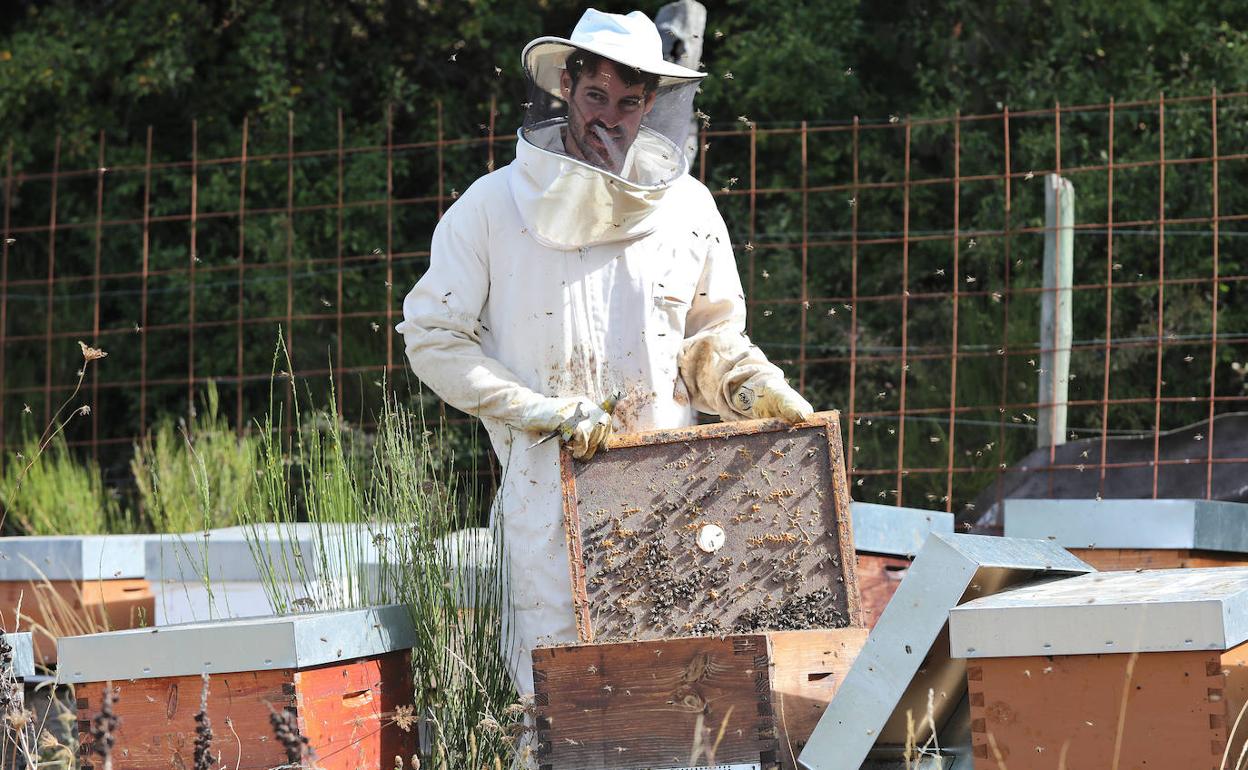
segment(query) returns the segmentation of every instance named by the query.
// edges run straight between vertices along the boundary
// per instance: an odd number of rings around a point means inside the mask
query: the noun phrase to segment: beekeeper
[[[576,640],[564,531],[557,441],[534,442],[559,428],[574,456],[588,461],[612,433],[692,425],[698,410],[728,420],[776,416],[797,423],[813,410],[745,334],[746,307],[727,228],[707,187],[686,173],[691,165],[683,150],[701,73],[664,61],[657,27],[643,13],[609,14],[589,9],[569,38],[540,37],[526,46],[522,57],[531,92],[514,162],[477,180],[447,211],[433,233],[430,268],[405,298],[400,332],[414,373],[447,403],[482,419],[504,471],[493,511],[502,521],[514,615],[510,656],[516,684],[522,695],[533,691],[530,651],[537,644]],[[601,405],[612,392],[623,395],[610,415]]]

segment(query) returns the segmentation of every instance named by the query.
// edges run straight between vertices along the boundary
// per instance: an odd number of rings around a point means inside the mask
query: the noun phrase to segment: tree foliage
[[[568,0],[527,3],[365,0],[63,1],[22,3],[0,21],[0,148],[11,152],[15,172],[51,169],[58,135],[60,168],[94,168],[103,135],[106,165],[143,163],[149,126],[154,160],[187,161],[194,140],[200,158],[238,157],[247,120],[249,154],[285,153],[289,125],[298,151],[383,142],[389,113],[396,142],[482,136],[495,101],[496,163],[506,162],[525,91],[518,57],[525,42],[542,34],[567,34],[584,8]],[[1034,109],[1231,91],[1248,80],[1248,7],[1208,0],[919,2],[716,0],[709,5],[703,60],[709,74],[697,105],[725,135],[714,138],[704,160],[712,190],[749,177],[748,125],[836,127],[861,116],[864,126],[897,126],[861,134],[860,178],[894,182],[902,178],[905,118]],[[384,247],[385,219],[363,206],[346,210],[341,228],[333,214],[213,219],[200,224],[198,255],[189,255],[186,224],[152,227],[151,264],[172,266],[195,256],[205,267],[236,264],[238,229],[245,235],[244,261],[264,267],[247,281],[247,308],[285,308],[285,254],[297,260],[296,315],[337,303],[336,253],[367,254]],[[802,322],[793,298],[802,279],[802,254],[790,245],[803,226],[802,200],[794,195],[760,196],[752,227],[744,195],[719,199],[734,236],[760,248],[738,253],[755,311],[752,334],[777,359],[791,353]],[[955,284],[1008,294],[1040,285],[1038,235],[962,242],[959,275],[952,275],[949,242],[915,242],[910,249],[909,291],[945,297]],[[908,408],[947,407],[951,389],[961,404],[1036,400],[1034,366],[1023,356],[964,364],[954,390],[947,362],[913,363]],[[963,174],[1000,174],[1005,165],[999,122],[966,125],[956,139],[950,125],[914,127],[909,155],[915,176],[952,177],[955,158]],[[291,169],[295,205],[350,204],[385,196],[386,159],[377,152],[344,156],[341,186],[335,160],[302,160]],[[1116,339],[1157,334],[1157,237],[1123,231],[1111,259],[1141,286],[1117,304],[1108,326]],[[813,195],[806,201],[808,229],[831,243],[848,230],[855,206],[860,232],[886,235],[903,229],[901,194],[896,189]],[[848,351],[847,312],[833,304],[809,309],[807,349],[829,361],[808,365],[807,388],[820,406],[848,405],[848,367],[832,360]],[[989,299],[960,305],[960,346],[1034,348],[1038,305],[1022,294],[1008,312]],[[486,170],[481,151],[447,149],[442,190],[429,151],[411,150],[394,158],[395,197],[452,196]],[[1240,283],[1204,283],[1167,290],[1165,333],[1179,339],[1208,333],[1213,294],[1221,295],[1223,329],[1237,327]],[[1064,115],[1063,167],[1105,163],[1109,122],[1105,111]],[[797,134],[769,136],[757,142],[757,188],[792,188],[801,180]],[[1155,111],[1123,108],[1114,120],[1116,160],[1157,158],[1161,126]],[[1012,172],[1050,167],[1055,152],[1051,118],[1017,119],[1011,128]],[[851,138],[844,131],[809,135],[811,184],[846,184],[851,172]],[[851,265],[846,247],[811,247],[807,277],[810,296],[849,297]],[[1110,367],[1115,396],[1151,398],[1155,350],[1141,346],[1115,351]],[[1001,185],[966,184],[957,203],[962,231],[1001,229],[1006,215]],[[883,357],[859,362],[857,408],[898,409],[898,362]],[[1115,179],[1116,221],[1157,217],[1157,171],[1120,172]],[[890,352],[900,344],[898,302],[860,303],[858,351]],[[899,247],[862,247],[857,295],[896,293],[902,279]],[[1208,114],[1177,105],[1165,118],[1168,157],[1209,152]],[[1211,207],[1208,164],[1167,175],[1169,216],[1198,215]],[[912,188],[910,230],[944,232],[954,224],[954,200],[947,184]],[[948,301],[915,301],[908,308],[909,345],[947,348],[952,321]],[[1210,234],[1204,224],[1166,244],[1169,274],[1209,275]],[[285,162],[257,161],[248,170],[247,206],[280,208],[288,202]],[[198,192],[201,211],[227,212],[239,205],[237,167],[204,168]],[[343,308],[381,308],[386,299],[376,265],[359,264],[342,274]],[[343,328],[348,366],[377,362],[386,348],[378,319],[355,319]],[[436,213],[431,207],[395,209],[394,252],[426,250]],[[905,450],[907,466],[943,466],[947,424],[910,429]],[[199,284],[198,316],[228,319],[236,310],[237,286],[226,272]],[[106,217],[132,217],[142,208],[142,174],[107,176]],[[1198,372],[1177,348],[1164,362],[1167,394],[1208,395],[1208,366]],[[312,322],[290,331],[304,367],[322,364],[339,330]],[[182,170],[154,179],[153,216],[187,211],[190,179]],[[1080,235],[1076,283],[1099,283],[1111,258],[1103,234]],[[957,451],[989,472],[1001,456],[996,430],[958,430]],[[858,431],[862,464],[889,467],[897,439],[886,421]],[[47,185],[18,183],[8,203],[17,222],[47,222]],[[153,318],[174,319],[189,313],[187,281],[172,275],[151,296]],[[1101,221],[1108,205],[1105,173],[1075,178],[1081,221]],[[43,380],[43,350],[9,347],[8,386],[35,386]],[[1016,182],[1010,225],[1018,229],[1043,225],[1041,187]],[[1076,296],[1076,337],[1093,338],[1106,330],[1103,292]],[[134,282],[105,291],[104,327],[136,324]],[[46,308],[34,297],[14,296],[8,336],[40,333]],[[94,182],[63,190],[58,221],[88,221],[94,214]],[[58,275],[87,269],[93,245],[85,230],[57,247]],[[135,263],[138,231],[111,234],[102,247],[105,271]],[[244,345],[248,372],[268,371],[273,330],[251,329]],[[1150,429],[1155,421],[1151,404],[1114,406],[1108,418],[1117,429]],[[1248,213],[1237,167],[1224,164],[1221,211]],[[127,435],[141,418],[136,397],[120,392],[104,408]],[[201,346],[200,372],[233,371],[235,346]],[[1221,377],[1239,353],[1221,346],[1214,374],[1219,395],[1241,395],[1243,378]],[[20,242],[12,270],[37,277],[45,246]],[[1223,147],[1245,147],[1242,113],[1230,107],[1221,117]],[[86,309],[81,290],[57,288],[58,325]],[[153,338],[150,361],[184,369],[180,345]],[[396,261],[395,302],[424,266],[414,258]],[[1074,399],[1100,399],[1100,379],[1086,377],[1071,386]],[[1166,425],[1194,421],[1201,409],[1167,405]],[[133,372],[139,353],[116,349],[109,365]],[[1075,409],[1071,425],[1100,426],[1100,409]],[[186,395],[172,392],[146,414],[185,408]],[[1100,373],[1103,360],[1077,352],[1074,370]],[[1223,251],[1223,275],[1245,271],[1230,248]],[[351,401],[362,401],[366,383],[343,383]],[[53,379],[72,374],[75,358],[68,354]],[[265,385],[258,382],[247,404],[264,402]],[[966,418],[998,423],[995,408]],[[982,478],[958,482],[965,497]],[[631,6],[609,1],[601,9],[623,12]],[[925,488],[938,499],[943,478]],[[863,496],[888,492],[882,481]]]

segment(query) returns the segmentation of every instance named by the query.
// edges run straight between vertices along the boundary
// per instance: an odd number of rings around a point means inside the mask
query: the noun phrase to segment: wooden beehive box
[[[143,552],[144,536],[89,535],[85,536],[24,536],[0,538],[0,620],[8,627],[18,626],[33,631],[35,661],[48,666],[56,662],[55,636],[109,629],[128,629],[154,623],[154,597],[145,574]]]
[[[975,770],[995,769],[1003,763],[1013,770],[1054,769],[1060,756],[1068,768],[1152,767],[1218,770],[1229,739],[1236,757],[1248,731],[1243,725],[1236,736],[1227,735],[1248,696],[1248,621],[1248,567],[1096,573],[1023,587],[961,605],[950,612],[951,651],[967,660]]]
[[[949,656],[948,627],[949,609],[971,600],[1038,577],[1087,573],[1092,569],[1050,541],[937,533],[930,533],[894,597],[877,623],[799,756],[805,770],[860,770],[868,760],[884,762],[880,767],[950,768],[951,748],[969,750],[970,738],[962,732],[966,683],[965,662]],[[935,734],[944,764],[913,765],[913,745],[924,745]]]
[[[145,561],[155,598],[155,625],[173,625],[220,618],[268,615],[282,609],[273,606],[270,583],[281,584],[284,593],[305,608],[342,605],[347,582],[346,568],[361,571],[350,580],[377,584],[379,573],[381,536],[387,536],[384,525],[322,525],[306,523],[267,523],[187,533],[153,536],[146,542]]]
[[[796,757],[867,636],[865,628],[824,629],[537,648],[532,652],[536,693],[539,767],[543,770],[624,770],[707,766],[756,766],[767,769],[796,767]],[[701,718],[701,746],[713,747],[721,730],[723,734],[712,755],[693,755]]]
[[[99,711],[105,688],[111,686],[117,698],[115,711],[121,720],[112,759],[115,770],[162,770],[193,766],[194,714],[199,710],[204,673],[209,674],[208,716],[215,728],[219,747],[234,770],[266,769],[285,764],[285,754],[270,725],[270,708],[292,712],[323,770],[392,767],[397,755],[406,763],[416,750],[416,730],[406,732],[392,721],[398,708],[414,703],[410,653],[415,633],[406,607],[395,605],[375,608],[205,622],[60,639],[59,683],[76,686],[81,765],[98,764],[100,758],[92,753],[91,720]]]
[[[853,537],[837,413],[827,411],[796,427],[779,420],[742,421],[625,435],[612,439],[609,451],[584,464],[562,453],[565,522],[579,641],[635,641],[675,636],[862,626],[853,561]]]
[[[954,518],[950,513],[854,501],[851,505],[858,585],[864,617],[868,627],[873,627],[905,576],[911,562],[931,532],[953,533]]]
[[[1005,534],[1011,536],[1051,539],[1100,570],[1189,568],[1248,565],[1248,504],[1218,501],[1182,499],[1098,500],[1093,499],[1063,500],[1010,499],[1005,501]]]

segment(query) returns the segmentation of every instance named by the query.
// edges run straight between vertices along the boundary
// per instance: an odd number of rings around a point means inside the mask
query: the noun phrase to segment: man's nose
[[[617,107],[608,106],[601,109],[596,117],[598,121],[604,125],[607,129],[613,129],[617,127],[621,121],[622,114]]]

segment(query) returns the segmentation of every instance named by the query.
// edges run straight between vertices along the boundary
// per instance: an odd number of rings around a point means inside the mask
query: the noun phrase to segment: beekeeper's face
[[[561,85],[564,98],[568,105],[568,138],[564,147],[569,153],[591,164],[617,174],[621,172],[626,154],[638,134],[643,117],[654,107],[655,90],[633,72],[627,72],[613,62],[604,59],[586,61],[575,78],[566,69],[561,75]]]

